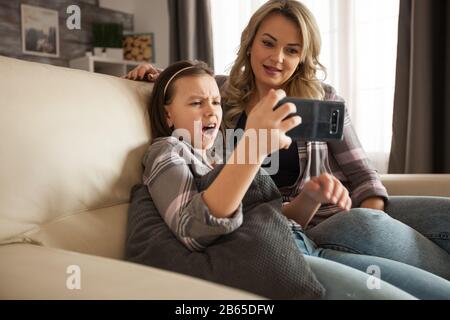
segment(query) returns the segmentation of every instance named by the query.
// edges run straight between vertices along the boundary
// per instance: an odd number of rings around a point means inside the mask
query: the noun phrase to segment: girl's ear
[[[173,123],[171,119],[171,116],[168,106],[164,106],[166,117],[167,124],[169,128],[172,128],[173,127]]]

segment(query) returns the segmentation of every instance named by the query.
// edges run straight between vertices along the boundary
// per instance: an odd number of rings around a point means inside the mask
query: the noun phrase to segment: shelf
[[[135,67],[142,63],[142,62],[123,60],[117,60],[106,57],[96,56],[85,56],[70,60],[69,64],[70,68],[78,69],[93,72],[111,75],[116,76],[123,76]]]

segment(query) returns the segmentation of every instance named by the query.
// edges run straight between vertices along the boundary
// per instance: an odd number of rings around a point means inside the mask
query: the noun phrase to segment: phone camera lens
[[[337,132],[338,120],[339,112],[338,110],[334,110],[332,113],[331,117],[330,126],[330,133],[332,134],[336,134]]]

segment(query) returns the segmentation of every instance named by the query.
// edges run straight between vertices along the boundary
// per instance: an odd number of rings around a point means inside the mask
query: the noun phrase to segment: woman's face
[[[255,36],[250,52],[250,57],[251,65],[255,78],[257,88],[262,89],[280,88],[291,78],[300,62],[301,47],[300,44],[300,31],[296,24],[292,21],[280,14],[271,14],[263,20]]]
[[[222,113],[220,93],[218,87],[214,78],[208,75],[201,75],[199,76],[191,76],[180,78],[173,83],[174,96],[170,105],[165,106],[167,116],[167,120],[169,127],[174,126],[174,129],[183,129],[189,132],[190,137],[183,135],[184,140],[190,138],[189,141],[195,148],[208,149],[213,145],[219,129],[222,118]]]

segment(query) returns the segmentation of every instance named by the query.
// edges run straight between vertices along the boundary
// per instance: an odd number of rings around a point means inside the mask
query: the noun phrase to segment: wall
[[[134,14],[134,24],[135,32],[154,32],[155,38],[155,49],[156,67],[165,68],[169,63],[169,18],[167,0],[114,0],[100,0],[99,5],[103,7]]]
[[[107,8],[112,10],[119,11],[131,14],[135,14],[135,0],[99,0],[99,6],[103,8]]]
[[[87,50],[92,50],[92,44],[93,38],[91,29],[94,22],[100,22],[105,23],[110,22],[123,23],[125,30],[133,31],[133,16],[132,14],[99,7],[98,0],[0,0],[0,54],[25,60],[40,62],[63,66],[68,66],[68,61],[73,58],[83,56]],[[20,3],[57,10],[59,15],[59,25],[60,57],[56,58],[42,57],[24,54],[22,52],[21,21]],[[81,30],[69,30],[66,26],[66,20],[69,15],[66,11],[68,6],[73,4],[79,5],[81,12]]]
[[[154,0],[150,1],[142,0],[135,0],[135,11],[134,15],[135,31],[140,32],[153,31],[155,34],[155,43],[156,67],[164,68],[169,65],[170,56],[169,45],[169,18],[167,0]]]

